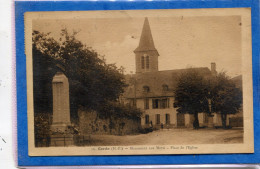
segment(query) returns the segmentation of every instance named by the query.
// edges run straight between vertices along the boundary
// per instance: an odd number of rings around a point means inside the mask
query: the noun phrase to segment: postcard
[[[184,9],[77,11],[25,12],[25,44],[26,62],[29,156],[119,155],[188,154],[254,153],[253,120],[252,50],[251,35],[251,8],[213,8],[209,9]]]

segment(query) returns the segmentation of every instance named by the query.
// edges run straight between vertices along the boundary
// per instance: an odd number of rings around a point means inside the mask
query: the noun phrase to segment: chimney
[[[216,64],[217,63],[213,62],[211,64],[211,70],[212,74],[216,74],[217,73],[216,68]]]

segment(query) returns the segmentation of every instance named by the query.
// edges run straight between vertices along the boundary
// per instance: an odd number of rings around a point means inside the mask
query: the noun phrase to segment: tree
[[[215,113],[216,112],[221,114],[222,126],[224,128],[226,128],[226,122],[228,113],[229,114],[234,114],[238,112],[241,107],[242,101],[242,93],[241,89],[236,87],[235,83],[223,72],[219,73],[216,77],[212,77],[214,82],[211,91],[212,89],[212,102]]]
[[[104,106],[100,107],[99,111],[104,112],[100,118],[110,118],[111,116],[116,119],[127,118],[127,119],[140,120],[141,116],[142,118],[143,111],[140,109],[130,105],[131,104],[125,104],[118,102],[107,102]]]
[[[186,113],[193,114],[194,116],[194,121],[193,126],[196,130],[197,129],[199,128],[199,124],[198,113],[201,112],[208,112],[208,103],[207,99],[208,95],[208,90],[206,81],[204,77],[197,70],[193,69],[188,69],[188,70],[181,74],[178,79],[177,86],[174,92],[174,96],[175,100],[174,105],[179,113]]]
[[[70,101],[72,116],[77,116],[77,109],[80,105],[93,110],[101,109],[99,107],[111,101],[116,102],[124,90],[122,89],[126,86],[122,72],[122,68],[118,68],[113,64],[106,64],[105,60],[96,52],[91,48],[84,45],[80,41],[76,39],[76,33],[69,34],[67,30],[63,29],[58,40],[51,37],[49,33],[45,34],[38,31],[33,31],[33,67],[34,99],[35,112],[50,112],[52,105],[52,79],[57,71],[61,71],[68,77],[70,86]]]

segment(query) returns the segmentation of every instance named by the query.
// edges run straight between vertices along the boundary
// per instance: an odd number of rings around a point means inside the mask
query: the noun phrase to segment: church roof
[[[135,53],[138,52],[151,51],[155,51],[159,56],[157,49],[155,47],[151,31],[148,19],[146,16],[144,23],[140,39],[138,47],[134,50]]]
[[[147,72],[138,74],[130,75],[126,75],[126,83],[129,85],[125,90],[123,97],[126,98],[135,98],[156,97],[171,97],[173,96],[173,92],[176,87],[180,73],[181,74],[188,70],[186,69],[176,69],[174,70],[170,70],[154,72]],[[211,75],[211,71],[206,67],[203,67],[199,68],[191,68],[197,70],[201,75],[205,76],[209,76]],[[148,86],[150,90],[148,91],[150,92],[144,92],[143,86]],[[163,90],[163,86],[164,86],[167,85],[168,89],[169,90]]]

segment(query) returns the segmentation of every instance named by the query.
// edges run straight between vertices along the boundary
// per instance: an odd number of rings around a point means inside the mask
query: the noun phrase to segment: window
[[[156,114],[156,124],[160,124],[160,114]]]
[[[170,114],[166,114],[166,124],[170,124]]]
[[[143,55],[141,58],[141,66],[143,70],[145,67],[145,62],[144,64],[145,60]]]
[[[136,99],[131,99],[129,103],[130,103],[130,106],[136,107]]]
[[[136,99],[133,99],[133,106],[136,107]]]
[[[144,101],[144,109],[149,109],[149,98],[145,98]]]
[[[146,56],[146,69],[149,69],[149,56]]]
[[[161,99],[160,102],[160,108],[165,109],[165,108],[169,108],[169,99],[167,98],[163,99]]]
[[[168,90],[168,85],[164,84],[163,86],[162,84],[163,91],[168,91],[169,89]]]
[[[168,98],[164,98],[162,99],[154,99],[152,100],[153,108],[154,109],[158,109],[158,108],[162,109],[169,108],[169,99]]]
[[[159,99],[154,99],[152,100],[153,108],[154,109],[158,109],[159,107]]]
[[[149,115],[145,115],[145,124],[149,124],[150,120],[149,119]]]
[[[147,93],[148,92],[150,91],[150,88],[147,86],[143,86],[143,91]]]

